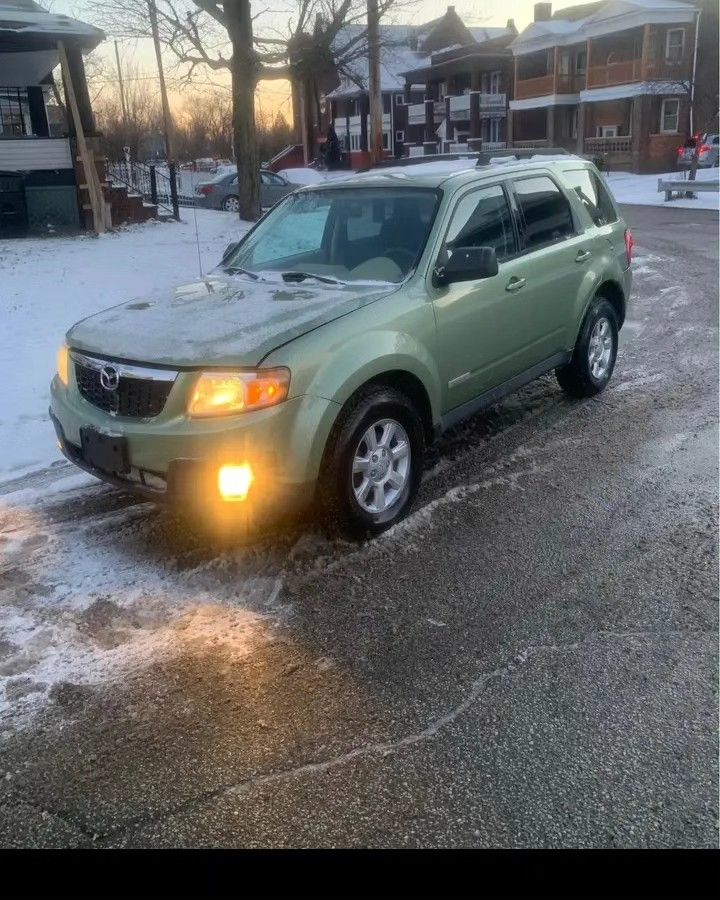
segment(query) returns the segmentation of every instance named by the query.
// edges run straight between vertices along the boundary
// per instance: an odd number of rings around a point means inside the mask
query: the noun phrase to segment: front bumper
[[[214,509],[220,516],[250,508],[259,519],[275,518],[283,513],[300,509],[312,501],[325,443],[339,406],[333,402],[308,396],[296,397],[274,407],[229,418],[192,420],[169,411],[151,420],[131,419],[110,416],[82,398],[73,383],[66,389],[55,380],[52,385],[50,414],[61,451],[72,463],[104,481],[153,502],[166,503],[185,509]],[[122,473],[106,472],[88,464],[81,451],[80,430],[85,425],[122,436],[127,442],[129,471]],[[245,463],[251,466],[254,480],[245,501],[223,501],[218,488],[218,472],[222,465]]]

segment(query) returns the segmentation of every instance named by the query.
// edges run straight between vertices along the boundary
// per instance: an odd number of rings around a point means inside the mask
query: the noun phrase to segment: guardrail
[[[665,193],[665,202],[672,201],[672,193],[683,194],[690,194],[698,192],[720,192],[720,180],[715,181],[682,179],[684,180],[658,179],[658,184],[657,191]]]

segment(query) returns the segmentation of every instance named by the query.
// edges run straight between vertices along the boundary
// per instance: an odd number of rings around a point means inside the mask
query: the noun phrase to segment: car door
[[[516,309],[519,342],[510,368],[521,371],[540,364],[571,348],[574,343],[578,309],[582,304],[582,297],[589,292],[593,278],[594,234],[587,232],[573,213],[569,200],[556,181],[547,173],[513,177],[511,199],[519,219],[520,254],[513,263],[505,289],[523,300]]]
[[[473,189],[458,198],[452,210],[438,258],[438,264],[444,265],[453,252],[462,247],[494,247],[500,269],[494,277],[456,282],[446,286],[430,288],[436,317],[439,365],[443,381],[444,413],[471,400],[505,380],[506,366],[526,339],[520,326],[524,301],[517,293],[505,290],[506,284],[514,277],[516,256],[519,250],[517,229],[514,221],[506,188],[500,183]]]

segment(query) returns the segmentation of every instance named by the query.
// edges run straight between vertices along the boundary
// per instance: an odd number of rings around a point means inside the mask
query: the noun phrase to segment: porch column
[[[455,133],[455,127],[450,115],[450,97],[449,95],[445,97],[445,140],[448,142],[453,142]]]
[[[425,101],[425,130],[424,135],[425,153],[431,153],[435,152],[434,147],[436,140],[434,120],[434,101],[429,99]],[[433,149],[428,149],[428,144],[433,144]]]
[[[586,112],[587,104],[580,102],[577,107],[577,125],[576,148],[577,154],[582,155],[584,154],[584,142],[586,135]]]
[[[45,104],[45,99],[42,86],[29,86],[27,90],[30,119],[30,129],[32,134],[39,137],[49,137],[49,128]]]
[[[95,124],[88,89],[82,52],[79,46],[72,44],[66,44],[66,51],[70,76],[72,80],[83,130],[85,136],[91,136],[95,134]],[[74,126],[71,116],[69,124],[71,134],[74,134]]]
[[[346,149],[349,160],[349,155],[351,151],[350,126],[350,104],[349,100],[345,99],[344,103],[345,107],[345,119],[346,141]]]
[[[637,174],[642,171],[649,142],[650,124],[650,106],[653,98],[649,95],[638,95],[633,98],[630,115],[631,156],[633,173]]]
[[[360,101],[360,150],[366,152],[368,151],[368,129],[369,101],[368,95],[362,94]]]
[[[404,100],[406,104],[411,104],[411,83],[407,82],[406,81],[404,89]]]
[[[473,69],[471,72],[471,91],[480,91],[481,87],[481,75],[479,69]]]
[[[556,108],[553,104],[547,107],[546,132],[547,147],[555,147],[555,118]]]
[[[481,95],[479,91],[471,91],[470,96],[470,135],[468,143],[471,150],[481,150],[482,140],[480,116],[480,99]]]
[[[513,146],[513,127],[514,123],[513,116],[513,110],[508,108],[507,112],[506,125],[506,143],[508,148]]]

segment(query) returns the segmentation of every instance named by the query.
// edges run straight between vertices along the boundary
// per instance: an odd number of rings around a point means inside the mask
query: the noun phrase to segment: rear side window
[[[524,249],[528,251],[563,239],[575,233],[570,207],[566,198],[554,182],[545,175],[517,180],[513,183],[524,222]]]
[[[451,254],[454,249],[461,247],[494,247],[499,261],[517,252],[515,236],[510,210],[504,191],[500,186],[492,186],[471,193],[462,198],[455,210],[448,231],[444,248]]]
[[[575,190],[589,213],[596,226],[610,224],[617,221],[617,216],[607,189],[598,175],[587,168],[563,172],[564,178],[569,187]]]

